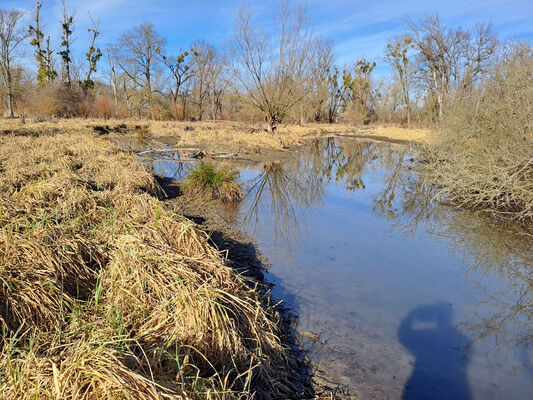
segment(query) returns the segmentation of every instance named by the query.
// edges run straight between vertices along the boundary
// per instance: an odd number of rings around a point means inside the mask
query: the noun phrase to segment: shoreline
[[[199,229],[208,233],[211,243],[222,252],[227,252],[227,258],[232,266],[240,274],[246,277],[252,285],[257,285],[263,293],[267,293],[273,286],[264,273],[267,269],[268,261],[261,253],[256,242],[239,228],[233,226],[221,216],[218,210],[219,203],[215,200],[208,200],[195,196],[181,194],[179,187],[179,182],[156,175],[156,179],[169,198],[163,202],[172,212],[178,212],[195,223]],[[344,400],[352,400],[357,398],[356,394],[346,391],[340,383],[335,382],[335,377],[312,363],[302,348],[305,342],[314,342],[319,338],[311,332],[296,332],[295,323],[298,316],[294,314],[292,310],[283,304],[283,299],[271,298],[276,305],[275,309],[280,313],[284,331],[284,340],[294,353],[295,357],[299,360],[301,373],[308,376],[310,387],[315,400],[327,399]]]
[[[221,252],[208,243],[208,237],[187,219],[168,210],[162,202],[160,187],[136,155],[124,153],[116,144],[94,134],[64,133],[37,137],[1,136],[0,166],[2,170],[0,205],[0,253],[3,263],[0,273],[0,298],[5,306],[0,314],[0,324],[4,331],[0,353],[0,387],[6,399],[17,399],[27,395],[45,399],[58,398],[77,387],[84,388],[84,398],[107,398],[111,394],[125,398],[174,399],[202,397],[210,393],[249,398],[254,392],[258,398],[305,398],[304,378],[295,373],[296,361],[280,336],[280,316],[259,292],[229,265]]]

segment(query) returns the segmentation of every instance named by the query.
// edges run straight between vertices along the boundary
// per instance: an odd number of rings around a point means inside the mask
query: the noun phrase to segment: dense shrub
[[[489,210],[498,216],[529,223],[533,222],[533,74],[533,51],[529,45],[515,44],[505,51],[500,61],[491,73],[477,89],[458,96],[445,117],[446,133],[439,144],[427,151],[428,163],[425,170],[430,181],[438,184],[442,195],[452,202],[474,208]]]

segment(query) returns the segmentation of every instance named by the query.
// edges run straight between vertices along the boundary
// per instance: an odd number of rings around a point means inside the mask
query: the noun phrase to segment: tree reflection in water
[[[300,174],[290,163],[284,164],[277,162],[264,164],[262,173],[250,182],[247,196],[250,200],[248,209],[244,217],[244,223],[249,226],[256,227],[265,222],[260,220],[260,210],[266,206],[271,217],[276,249],[278,243],[284,243],[289,246],[301,235],[299,221],[305,211],[321,202],[324,192],[324,186],[321,177],[313,174]]]
[[[264,164],[262,172],[248,184],[249,189],[247,194],[249,205],[244,215],[244,223],[253,229],[266,223],[260,219],[261,211],[267,211],[272,224],[270,228],[274,235],[276,249],[278,243],[283,243],[286,250],[290,251],[301,235],[300,222],[307,212],[322,202],[325,192],[325,185],[333,181],[343,184],[348,189],[353,191],[366,188],[362,179],[368,159],[372,159],[372,154],[376,147],[375,143],[356,140],[346,141],[341,147],[333,138],[311,142],[298,156],[282,162],[278,161]]]
[[[524,363],[517,367],[531,369],[531,344],[533,340],[533,250],[531,234],[503,222],[492,220],[482,213],[462,210],[446,204],[445,199],[436,199],[433,191],[418,174],[417,164],[411,157],[412,149],[352,139],[328,139],[312,141],[297,157],[284,161],[265,164],[262,173],[250,183],[248,211],[245,215],[245,222],[253,227],[267,222],[260,219],[260,208],[269,213],[276,244],[282,243],[285,250],[290,249],[300,235],[300,222],[306,212],[322,202],[327,184],[334,182],[352,191],[365,190],[365,180],[371,170],[382,171],[382,190],[374,196],[374,210],[390,220],[392,225],[408,234],[413,234],[421,227],[430,234],[446,238],[461,253],[466,255],[465,264],[469,263],[471,272],[480,272],[478,285],[483,293],[484,303],[479,305],[481,312],[461,324],[461,329],[467,331],[473,343],[487,338],[497,345],[508,346],[517,345],[524,356]],[[504,293],[494,293],[484,276],[495,275],[503,282],[508,282]]]
[[[505,221],[497,221],[482,212],[461,209],[446,203],[445,199],[437,199],[432,190],[417,173],[416,165],[412,164],[402,151],[396,151],[396,164],[383,167],[388,171],[384,178],[384,189],[375,200],[378,210],[393,223],[395,227],[413,235],[421,226],[432,235],[446,238],[451,245],[451,249],[465,255],[465,262],[471,272],[480,272],[477,285],[482,293],[484,301],[479,308],[483,311],[460,324],[461,329],[468,331],[471,339],[470,346],[481,340],[490,340],[495,351],[500,347],[516,346],[523,359],[522,365],[513,365],[513,369],[525,368],[532,371],[533,315],[533,242],[531,233]],[[484,278],[490,274],[507,284],[504,290],[495,292]]]

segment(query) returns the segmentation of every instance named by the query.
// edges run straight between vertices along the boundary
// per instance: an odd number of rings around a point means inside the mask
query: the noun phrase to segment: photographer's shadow
[[[421,400],[425,399],[440,400],[468,400],[472,398],[468,382],[467,373],[468,358],[463,350],[468,344],[468,338],[453,327],[452,322],[452,306],[444,303],[440,303],[432,305],[423,305],[411,310],[401,323],[398,332],[399,340],[411,353],[415,358],[415,368],[404,389],[402,400]]]

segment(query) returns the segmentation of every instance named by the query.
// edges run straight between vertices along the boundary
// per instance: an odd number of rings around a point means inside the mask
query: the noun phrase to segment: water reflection
[[[313,141],[296,157],[287,161],[266,164],[262,172],[252,183],[251,200],[242,212],[247,223],[256,228],[270,223],[277,242],[288,255],[302,234],[300,226],[306,226],[304,213],[314,210],[323,200],[327,185],[333,183],[351,191],[366,191],[365,181],[373,171],[378,171],[381,182],[379,191],[369,193],[374,210],[388,220],[393,228],[413,237],[422,226],[424,234],[445,239],[450,245],[450,251],[464,255],[465,271],[476,276],[477,286],[483,300],[474,305],[477,311],[458,325],[470,335],[469,343],[463,343],[466,336],[452,335],[448,338],[470,346],[479,341],[490,342],[490,351],[516,346],[522,360],[520,365],[510,363],[504,367],[514,374],[519,368],[532,370],[531,344],[533,340],[533,258],[531,236],[503,222],[491,220],[482,214],[453,208],[444,201],[435,198],[433,190],[417,174],[417,165],[411,156],[412,150],[407,147],[396,147],[357,140],[328,140]],[[430,309],[441,314],[434,319],[443,326],[450,317],[440,305]],[[486,276],[497,276],[500,282],[498,291]],[[268,218],[258,210],[266,207]]]
[[[301,226],[306,213],[322,203],[326,185],[332,182],[338,182],[351,191],[363,190],[365,186],[362,177],[369,160],[377,159],[372,154],[377,148],[376,143],[361,141],[346,141],[340,145],[333,138],[312,141],[298,156],[288,160],[265,163],[260,174],[246,183],[249,188],[247,194],[247,201],[242,221],[247,227],[253,231],[260,227],[264,229],[266,224],[270,222],[268,229],[272,230],[276,244],[284,243],[283,249],[289,257],[291,249],[298,241],[302,233]],[[267,221],[259,219],[263,211],[272,217]],[[233,208],[226,216],[235,216],[238,209]]]
[[[483,295],[483,303],[478,305],[484,310],[461,324],[462,329],[467,330],[471,337],[470,346],[477,341],[489,339],[492,343],[492,351],[511,346],[519,348],[519,355],[528,354],[520,365],[509,365],[508,369],[513,373],[522,368],[531,369],[533,362],[531,344],[533,340],[533,251],[531,234],[506,221],[496,221],[483,213],[459,209],[436,199],[432,189],[416,175],[416,169],[407,167],[404,156],[399,156],[396,168],[389,168],[384,180],[384,190],[375,201],[380,204],[379,210],[394,226],[407,234],[414,235],[419,227],[423,227],[427,233],[440,238],[445,238],[452,251],[461,254],[471,273],[480,272],[482,279],[478,283],[478,288]],[[496,276],[500,283],[505,282],[505,287],[495,292],[492,282],[486,282],[484,277],[489,275]],[[389,201],[396,198],[396,203]]]
[[[471,394],[467,376],[468,355],[463,351],[469,342],[466,336],[454,328],[452,324],[452,305],[439,303],[437,304],[419,306],[409,312],[402,321],[398,330],[398,337],[401,342],[415,358],[415,364],[414,369],[405,386],[402,398],[406,400],[421,400],[425,399],[440,400],[471,400]]]
[[[403,394],[405,398],[437,398],[443,390],[436,387],[446,386],[446,398],[469,399],[471,391],[481,398],[490,398],[482,387],[492,384],[492,374],[496,374],[503,388],[499,393],[523,393],[530,387],[521,380],[517,389],[504,375],[533,372],[533,249],[531,236],[501,221],[495,221],[482,214],[453,208],[441,199],[436,199],[432,190],[417,173],[418,169],[411,149],[352,139],[328,139],[311,142],[290,159],[241,170],[248,195],[243,203],[232,208],[226,216],[248,230],[269,258],[279,253],[271,271],[287,289],[281,296],[285,301],[293,296],[307,327],[333,340],[328,345],[341,349],[334,354],[326,346],[322,355],[352,365],[369,360],[362,368],[342,369],[339,374],[348,376],[359,385],[364,382],[396,388],[397,392],[387,394],[385,389],[376,398],[398,398],[407,378],[402,345],[416,358],[416,366]],[[154,165],[155,170],[174,177],[180,174],[164,163]],[[376,354],[382,354],[384,360],[379,367],[389,375],[378,375],[372,364],[378,363]],[[469,389],[466,380],[466,367],[476,383]],[[440,302],[430,305],[411,307],[428,302]],[[453,384],[442,384],[453,379]],[[435,285],[428,289],[422,285]]]
[[[244,225],[256,227],[261,224],[260,215],[261,208],[268,207],[268,212],[271,216],[272,226],[276,243],[286,243],[290,247],[293,238],[299,237],[300,233],[299,219],[303,217],[303,212],[321,203],[324,191],[323,180],[315,174],[302,172],[289,163],[272,162],[264,165],[262,173],[249,182],[247,211],[244,216]]]

